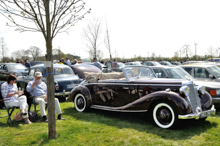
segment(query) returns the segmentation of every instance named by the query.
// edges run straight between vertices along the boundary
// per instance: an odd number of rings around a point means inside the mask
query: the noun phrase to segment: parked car
[[[211,65],[207,64],[209,65],[202,64],[204,65],[199,65],[193,64],[195,65],[182,65],[181,67],[185,70],[192,76],[196,79],[198,80],[209,81],[213,81],[220,82],[220,68],[218,66],[214,65]]]
[[[7,78],[9,74],[13,74],[17,76],[17,77],[20,76],[24,76],[28,74],[27,68],[23,65],[19,63],[1,63],[0,68],[0,80],[6,80],[6,78]]]
[[[141,62],[126,62],[125,65],[141,65]]]
[[[82,81],[78,76],[74,74],[72,70],[69,66],[65,65],[54,64],[53,66],[54,70],[54,80],[55,92],[55,96],[58,97],[64,98],[65,96],[69,95],[70,91]],[[39,64],[41,65],[37,65],[33,66],[30,68],[27,76],[21,76],[17,78],[17,86],[23,88],[21,89],[25,89],[29,81],[35,80],[34,79],[35,72],[41,72],[42,74],[42,81],[46,83],[46,78],[47,74],[46,73],[46,69],[44,66],[44,64]]]
[[[119,73],[84,73],[87,80],[85,80],[72,90],[67,100],[74,102],[75,108],[78,112],[83,112],[87,111],[91,108],[103,110],[125,112],[147,112],[152,115],[153,119],[157,126],[164,128],[170,128],[175,127],[180,119],[204,119],[209,116],[215,114],[215,109],[212,103],[212,99],[209,93],[204,90],[203,86],[201,86],[195,90],[195,84],[191,81],[186,82],[182,80],[176,79],[162,79],[156,78],[156,75],[150,67],[142,66],[129,66],[122,68],[123,72]]]
[[[124,63],[118,62],[118,67],[117,68],[113,68],[109,67],[104,69],[103,72],[104,73],[117,72],[122,72],[122,67],[126,66],[125,65]]]
[[[30,62],[31,66],[32,66],[40,64],[44,64],[44,62],[42,61],[32,61]]]
[[[160,66],[161,64],[159,62],[153,61],[146,61],[141,65],[150,66]]]
[[[168,61],[160,61],[162,62],[158,62],[162,65],[169,66],[173,66],[173,64],[172,64]]]
[[[215,105],[218,106],[220,105],[220,84],[216,82],[210,81],[197,80],[193,78],[190,74],[186,72],[183,68],[179,67],[175,66],[177,67],[160,66],[155,66],[157,67],[151,67],[154,71],[158,78],[166,78],[179,79],[190,80],[194,80],[195,85],[199,86],[204,85],[206,91],[212,96],[212,100]]]
[[[173,65],[178,65],[176,66],[181,65],[181,63],[176,61],[170,63]]]

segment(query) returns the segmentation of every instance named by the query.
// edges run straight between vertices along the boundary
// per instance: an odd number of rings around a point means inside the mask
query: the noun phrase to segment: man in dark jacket
[[[32,67],[31,66],[29,62],[28,63],[28,59],[25,59],[25,66],[28,68]]]

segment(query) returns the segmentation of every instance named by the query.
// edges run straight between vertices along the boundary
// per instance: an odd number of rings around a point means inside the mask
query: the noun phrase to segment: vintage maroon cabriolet
[[[176,79],[161,79],[157,78],[151,68],[144,66],[130,66],[122,68],[123,72],[104,73],[88,72],[84,72],[85,77],[86,79],[73,89],[69,95],[68,100],[74,102],[75,107],[77,111],[82,112],[89,110],[91,108],[114,111],[125,112],[150,112],[156,125],[162,128],[171,128],[175,126],[180,119],[204,119],[211,115],[214,115],[216,111],[212,102],[212,98],[209,93],[205,91],[204,86],[195,87],[193,81],[189,81]]]

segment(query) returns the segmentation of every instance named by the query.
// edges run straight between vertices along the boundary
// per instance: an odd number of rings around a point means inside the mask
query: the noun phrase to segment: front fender
[[[170,92],[162,91],[158,91],[144,96],[138,100],[132,105],[137,106],[147,109],[145,108],[149,109],[148,110],[152,108],[157,102],[167,102],[171,103],[176,110],[177,114],[181,114],[182,115],[187,114],[191,112],[191,109],[188,103],[187,102],[181,95],[171,91]]]
[[[74,100],[75,95],[78,93],[79,93],[83,94],[89,103],[87,104],[91,104],[92,100],[91,99],[91,95],[89,90],[86,86],[80,85],[76,87],[70,92],[70,94],[67,100],[68,101],[73,102]]]
[[[201,95],[199,95],[199,96],[201,100],[201,106],[203,111],[211,109],[213,104],[212,103],[212,97],[206,90],[205,94]]]

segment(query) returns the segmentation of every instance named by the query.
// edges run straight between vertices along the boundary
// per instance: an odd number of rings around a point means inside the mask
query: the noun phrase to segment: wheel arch
[[[185,99],[178,94],[174,92],[171,92],[161,91],[159,95],[152,97],[152,101],[150,105],[149,106],[148,111],[150,111],[151,112],[155,106],[157,104],[161,102],[165,102],[169,103],[173,106],[177,113],[177,114],[181,114],[182,115],[187,114],[191,112],[191,109],[189,105]]]
[[[87,100],[89,105],[93,104],[92,103],[92,100],[91,95],[89,89],[85,86],[78,86],[76,87],[72,90],[68,99],[68,101],[74,102],[75,96],[80,93],[84,95]]]

